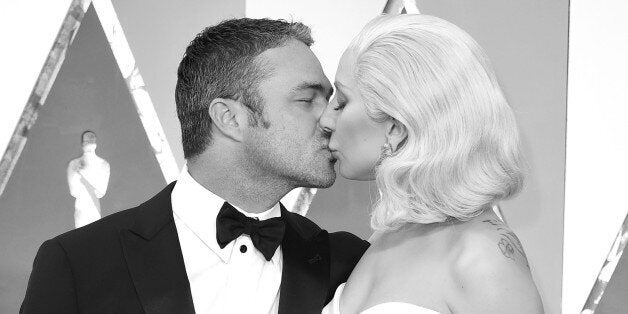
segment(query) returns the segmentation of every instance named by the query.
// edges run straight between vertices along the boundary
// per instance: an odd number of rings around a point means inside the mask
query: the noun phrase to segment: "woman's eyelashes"
[[[335,111],[341,110],[345,107],[347,103],[347,99],[341,95],[338,95],[336,99],[336,103],[337,103],[335,107],[334,108]]]
[[[335,105],[334,110],[339,111],[337,110],[341,110],[346,106],[346,102],[342,101],[343,102],[339,101],[338,100],[336,107]]]
[[[335,98],[336,106],[334,106],[334,110],[338,111],[343,109],[346,105],[348,101],[343,93],[338,89],[336,91]]]

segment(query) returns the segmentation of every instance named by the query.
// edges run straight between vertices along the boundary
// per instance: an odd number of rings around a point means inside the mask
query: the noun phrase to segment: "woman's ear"
[[[386,138],[388,143],[390,144],[393,152],[396,152],[403,144],[407,138],[408,134],[406,126],[397,120],[393,118],[388,121]]]
[[[221,98],[215,98],[210,104],[208,110],[212,121],[212,125],[216,131],[223,135],[225,137],[238,142],[243,141],[244,132],[248,125],[248,114],[247,110],[240,101],[231,99]]]

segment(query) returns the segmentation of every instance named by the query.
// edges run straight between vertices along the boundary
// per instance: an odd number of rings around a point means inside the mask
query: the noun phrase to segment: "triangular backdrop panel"
[[[628,215],[622,224],[610,251],[601,269],[582,310],[582,314],[590,314],[621,313],[625,312],[628,307],[628,301],[626,297],[628,293],[628,259],[624,253],[628,239]]]
[[[69,161],[81,155],[81,133],[86,130],[93,130],[98,136],[97,154],[109,162],[111,170],[107,193],[100,201],[103,216],[137,205],[150,197],[164,187],[164,178],[140,120],[132,98],[120,71],[94,8],[90,6],[84,18],[45,103],[39,111],[37,120],[28,135],[28,140],[0,199],[0,313],[17,313],[24,294],[36,251],[43,241],[74,228],[74,198],[70,195],[66,177],[66,169]]]
[[[595,311],[596,314],[605,314],[626,313],[628,310],[628,259],[625,254],[622,254],[617,266],[614,271],[610,280],[604,290],[602,297],[596,310]]]

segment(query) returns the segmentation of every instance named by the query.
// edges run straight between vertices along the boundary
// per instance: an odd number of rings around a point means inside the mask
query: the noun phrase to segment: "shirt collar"
[[[208,190],[195,180],[189,173],[186,164],[182,170],[171,194],[173,215],[189,228],[200,240],[226,263],[229,263],[234,247],[234,242],[230,243],[222,249],[218,245],[216,237],[216,217],[225,200]],[[249,213],[231,204],[234,208],[248,217],[255,218],[262,220],[281,216],[280,204],[278,203],[271,208],[261,213]],[[279,249],[277,251],[270,262],[277,263]]]

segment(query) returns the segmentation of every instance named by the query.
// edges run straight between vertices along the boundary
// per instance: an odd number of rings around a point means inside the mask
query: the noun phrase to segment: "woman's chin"
[[[347,168],[341,160],[339,159],[337,162],[338,169],[338,173],[344,178],[348,180],[354,180],[352,174]]]
[[[371,173],[356,171],[355,170],[348,167],[339,160],[337,164],[338,164],[338,171],[342,177],[348,180],[359,181],[371,181],[375,180],[375,176]]]

